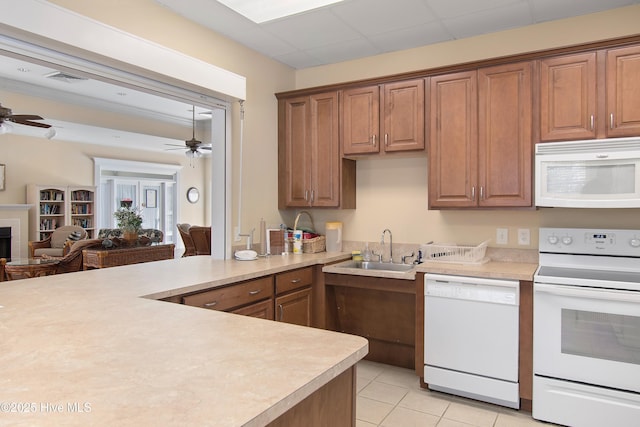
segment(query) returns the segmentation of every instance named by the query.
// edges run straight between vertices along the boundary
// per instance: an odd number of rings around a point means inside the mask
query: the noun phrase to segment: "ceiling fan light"
[[[45,138],[50,140],[54,138],[55,137],[57,133],[55,129],[52,127],[51,127],[44,133]]]
[[[13,129],[13,127],[11,124],[7,123],[0,123],[0,134],[11,133],[12,133]]]

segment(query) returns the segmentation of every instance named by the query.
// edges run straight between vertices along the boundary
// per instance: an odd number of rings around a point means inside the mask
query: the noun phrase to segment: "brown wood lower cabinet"
[[[276,297],[275,304],[275,320],[277,321],[301,325],[304,326],[311,326],[311,287],[307,287],[302,289],[295,291],[285,295]]]
[[[273,319],[273,299],[269,299],[260,302],[236,309],[231,311],[232,313],[237,314],[270,320]]]
[[[374,277],[337,274],[325,274],[327,317],[327,329],[358,335],[369,339],[369,353],[364,359],[413,369],[415,360],[415,334],[416,326],[415,281]]]
[[[313,267],[307,267],[277,274],[275,278],[275,290],[276,294],[275,305],[275,320],[283,322],[307,326],[312,326],[312,297],[311,286],[313,283]]]
[[[268,319],[273,319],[273,297],[274,293],[273,276],[266,276],[264,277],[223,287],[216,288],[188,295],[182,296],[181,300],[182,304],[214,310],[230,311],[238,314],[253,315],[257,317],[269,316]],[[268,311],[258,303],[269,302],[270,308]]]
[[[351,427],[355,425],[356,393],[356,367],[351,367],[318,390],[287,411],[281,416],[266,426],[271,427],[287,427],[294,426],[317,427]]]

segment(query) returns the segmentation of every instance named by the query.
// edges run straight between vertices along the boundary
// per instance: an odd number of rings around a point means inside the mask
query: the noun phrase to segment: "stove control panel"
[[[546,228],[540,228],[539,233],[539,252],[574,254],[596,254],[630,256],[640,256],[640,230],[604,229],[547,228]]]

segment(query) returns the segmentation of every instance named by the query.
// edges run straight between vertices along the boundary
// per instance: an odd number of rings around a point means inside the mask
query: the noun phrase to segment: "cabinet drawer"
[[[273,275],[241,283],[221,288],[214,289],[196,294],[183,297],[182,304],[216,310],[226,310],[269,298],[273,297]]]
[[[276,295],[306,286],[311,286],[313,279],[313,267],[307,267],[279,274],[276,275]]]

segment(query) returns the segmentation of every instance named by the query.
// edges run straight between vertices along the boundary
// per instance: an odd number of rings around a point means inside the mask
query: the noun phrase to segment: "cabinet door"
[[[262,301],[254,304],[231,311],[232,313],[237,314],[270,320],[273,320],[273,299]]]
[[[310,102],[308,96],[283,100],[283,108],[284,122],[284,143],[280,148],[285,151],[282,157],[284,163],[279,169],[279,174],[284,174],[280,178],[280,190],[284,195],[284,207],[304,207],[309,206],[311,187],[311,181],[310,162],[312,157],[310,139],[311,135],[310,122]]]
[[[607,50],[606,63],[607,115],[608,132],[606,136],[613,137],[640,136],[640,46]]]
[[[383,128],[381,132],[385,152],[421,150],[425,149],[424,136],[424,79],[412,80],[386,84],[383,87],[382,109],[383,113]]]
[[[344,90],[341,98],[342,102],[342,136],[343,154],[348,155],[379,152],[379,131],[380,127],[379,116],[379,86],[369,86],[367,87],[350,89]]]
[[[478,70],[479,99],[478,118],[478,155],[480,191],[478,205],[484,207],[520,207],[532,205],[532,75],[532,62],[517,63],[485,68]]]
[[[324,94],[313,95],[310,97],[311,119],[310,129],[311,135],[310,142],[311,192],[309,196],[311,206],[338,207],[340,203],[340,154],[338,120],[338,96],[336,91]]]
[[[470,71],[430,77],[430,111],[429,166],[429,208],[476,206],[477,164],[477,71]]]
[[[306,326],[311,326],[311,288],[307,287],[282,296],[276,297],[275,304],[275,320],[288,323]]]
[[[596,112],[596,52],[587,53],[543,59],[540,63],[540,141],[546,141],[584,139],[596,138],[595,120]]]

